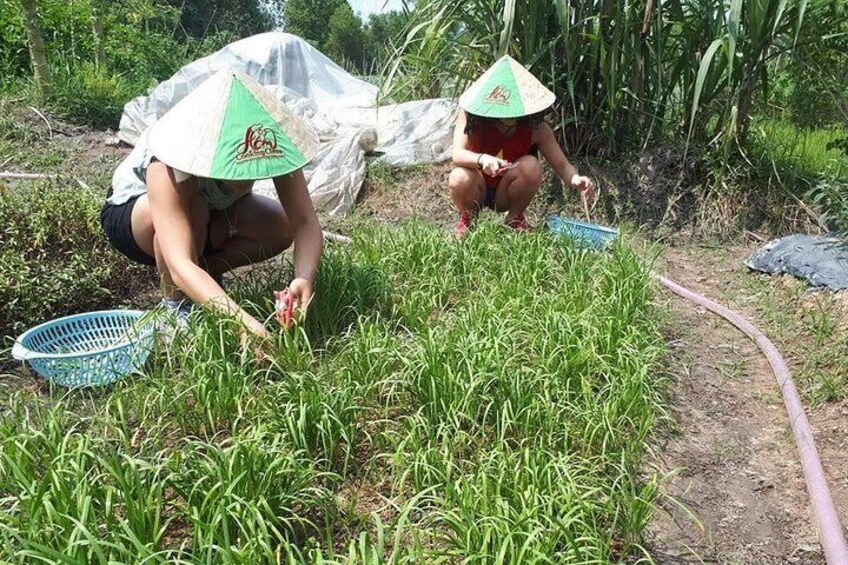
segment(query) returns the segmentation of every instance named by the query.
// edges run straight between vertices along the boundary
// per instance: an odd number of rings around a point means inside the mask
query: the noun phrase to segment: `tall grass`
[[[705,142],[722,135],[728,140],[746,132],[754,92],[768,84],[768,60],[790,49],[807,10],[807,0],[686,0],[623,2],[592,0],[510,0],[488,1],[418,0],[404,42],[387,70],[387,92],[400,97],[456,95],[498,56],[508,53],[526,65],[558,95],[557,116],[571,151],[596,150],[617,151],[625,141],[641,142],[666,135],[688,134]]]
[[[517,236],[485,221],[463,244],[445,244],[443,232],[416,223],[395,229],[360,226],[352,249],[330,248],[323,262],[312,316],[300,330],[277,338],[275,362],[263,364],[241,349],[226,321],[201,315],[139,374],[105,390],[37,395],[21,392],[5,403],[0,432],[0,561],[60,560],[65,563],[151,562],[294,563],[545,563],[630,562],[647,558],[639,542],[656,497],[657,477],[642,474],[644,456],[657,422],[663,419],[663,344],[651,311],[648,271],[624,245],[606,255],[577,250],[544,234]],[[283,283],[287,272],[273,270],[237,283],[234,293],[258,312],[270,312],[270,290]]]
[[[804,129],[782,120],[770,119],[758,119],[752,123],[750,148],[748,152],[750,166],[745,169],[758,185],[782,187],[794,200],[803,197],[811,206],[803,206],[811,222],[817,222],[820,228],[843,233],[848,231],[848,155],[839,147],[840,141],[848,137],[848,132],[843,128],[832,126],[826,129],[810,130]]]
[[[755,121],[752,126],[757,148],[779,163],[795,168],[805,176],[812,178],[818,175],[823,175],[837,179],[848,180],[848,154],[837,146],[837,142],[848,137],[848,129],[834,126],[815,130],[809,130],[795,126],[782,120],[761,119]]]

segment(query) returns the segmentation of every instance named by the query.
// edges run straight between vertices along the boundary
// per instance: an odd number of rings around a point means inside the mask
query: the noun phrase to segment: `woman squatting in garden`
[[[266,338],[266,327],[236,304],[222,288],[222,275],[231,269],[269,259],[294,244],[294,277],[287,290],[275,293],[278,322],[290,326],[296,311],[304,312],[311,299],[322,250],[322,233],[301,168],[312,159],[318,145],[309,130],[263,87],[242,73],[221,71],[209,78],[172,108],[144,133],[132,153],[116,168],[110,193],[101,213],[101,222],[110,244],[133,261],[157,267],[162,279],[163,305],[185,320],[192,302],[233,316],[243,324],[245,331]],[[255,180],[273,178],[279,201],[251,192]]]
[[[532,227],[525,218],[525,211],[540,188],[543,174],[538,157],[539,151],[563,181],[581,192],[584,198],[592,199],[594,194],[593,182],[587,177],[580,175],[563,153],[550,126],[544,120],[544,115],[555,100],[555,95],[513,58],[505,56],[499,60],[465,91],[459,100],[461,111],[455,127],[452,158],[454,167],[449,176],[450,195],[460,214],[453,233],[457,238],[463,237],[472,226],[481,205],[505,213],[505,225],[520,231],[530,231]]]

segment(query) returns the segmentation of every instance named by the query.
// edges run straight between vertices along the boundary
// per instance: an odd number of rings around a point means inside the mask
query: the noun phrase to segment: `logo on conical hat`
[[[245,132],[244,138],[239,146],[235,156],[235,161],[237,164],[255,159],[279,157],[284,156],[284,152],[278,145],[276,134],[273,129],[265,126],[260,123],[256,123],[248,127]]]
[[[154,156],[175,169],[197,176],[225,180],[257,180],[287,174],[304,166],[314,155],[317,148],[315,137],[307,126],[296,117],[266,89],[248,76],[234,71],[221,71],[209,78],[165,114],[153,127],[150,134],[150,147]]]
[[[537,113],[549,108],[555,102],[555,95],[519,63],[507,55],[500,59],[473,83],[462,95],[459,100],[460,106],[468,112],[478,116],[494,118],[515,118]]]
[[[505,106],[509,105],[509,101],[511,96],[511,91],[506,85],[498,85],[493,88],[489,94],[485,97],[485,101],[491,103]]]

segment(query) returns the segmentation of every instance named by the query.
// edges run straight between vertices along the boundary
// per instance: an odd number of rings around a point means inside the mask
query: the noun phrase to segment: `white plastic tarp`
[[[378,106],[378,87],[351,75],[299,37],[281,32],[272,32],[254,36],[231,44],[213,54],[186,65],[168,80],[161,83],[147,96],[139,97],[126,104],[120,123],[119,138],[132,145],[136,144],[142,133],[189,92],[218,70],[232,69],[244,72],[262,84],[311,126],[322,144],[318,154],[305,171],[314,204],[332,214],[344,213],[350,210],[361,188],[365,173],[365,153],[372,150],[384,154],[379,158],[394,166],[443,161],[450,157],[452,127],[457,107],[451,99],[437,99]],[[262,181],[254,188],[260,194],[274,195],[271,181]]]

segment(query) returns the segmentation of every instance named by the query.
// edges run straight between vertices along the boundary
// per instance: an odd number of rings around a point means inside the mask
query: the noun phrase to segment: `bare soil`
[[[647,532],[649,550],[659,563],[725,563],[729,564],[824,563],[814,518],[780,391],[769,366],[753,343],[724,321],[665,292],[657,299],[669,312],[667,326],[672,342],[672,370],[677,377],[671,388],[671,407],[679,431],[661,444],[655,465],[662,471],[674,472],[664,486],[668,497]],[[752,276],[740,262],[756,245],[730,247],[717,254],[694,248],[669,248],[657,265],[678,283],[734,308],[759,325],[765,333],[782,334],[776,329],[761,324],[756,313],[736,302],[741,279]],[[848,518],[848,475],[845,463],[848,402],[843,398],[807,410],[836,504],[844,524]],[[786,354],[791,371],[796,368],[798,360]],[[773,338],[780,351],[795,350]]]
[[[456,219],[448,193],[445,189],[450,168],[443,164],[425,168],[379,176],[370,171],[364,187],[360,193],[355,212],[357,216],[373,218],[392,223],[412,218],[420,218],[446,226]]]

